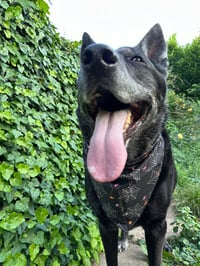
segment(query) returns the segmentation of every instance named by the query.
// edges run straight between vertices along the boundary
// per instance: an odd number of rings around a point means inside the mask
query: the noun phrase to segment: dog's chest
[[[122,174],[117,180],[111,183],[98,183],[92,179],[93,184],[97,195],[103,209],[109,219],[117,225],[120,229],[127,231],[133,228],[134,224],[135,224],[142,214],[151,196],[157,182],[159,178],[162,166],[163,159],[164,153],[164,142],[161,136],[160,136],[153,149],[143,161],[135,167],[133,166],[130,173],[126,174]]]

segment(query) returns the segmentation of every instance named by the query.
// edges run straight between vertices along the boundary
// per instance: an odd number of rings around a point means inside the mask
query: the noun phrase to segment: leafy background
[[[200,53],[200,36],[196,37],[191,43],[184,46],[179,45],[176,39],[176,35],[172,35],[168,41],[168,49],[169,65],[170,65],[168,82],[169,86],[168,100],[169,106],[169,118],[167,127],[171,138],[174,157],[178,174],[178,183],[174,195],[174,199],[176,207],[176,215],[174,223],[174,231],[176,234],[171,240],[171,244],[173,248],[172,253],[164,253],[164,261],[163,266],[176,265],[200,266],[200,166],[199,162],[200,154],[200,93],[200,77],[199,73]]]
[[[48,16],[49,9],[47,3],[43,0],[0,0],[0,7],[0,123],[0,264],[8,266],[39,265],[49,265],[90,266],[95,258],[97,262],[102,246],[96,225],[96,221],[87,205],[84,190],[84,173],[83,169],[81,136],[78,126],[75,112],[77,91],[76,86],[76,81],[79,64],[79,42],[72,42],[60,37],[55,28],[50,22]],[[199,37],[194,40],[191,45],[179,46],[174,35],[168,40],[170,68],[169,81],[169,92],[168,96],[170,112],[168,126],[170,132],[179,178],[175,196],[177,215],[174,226],[174,230],[179,232],[179,236],[172,240],[174,252],[165,256],[166,265],[200,265],[200,232],[199,228],[200,206],[199,178],[200,174],[199,158],[200,152],[200,104],[199,100],[200,82],[200,76],[198,70],[200,59],[200,46]]]
[[[76,111],[76,81],[78,66],[79,42],[70,42],[59,37],[47,16],[48,12],[48,5],[42,0],[32,1],[28,0],[18,1],[0,1],[0,26],[1,30],[0,43],[0,146],[0,200],[1,204],[0,219],[0,262],[4,265],[90,265],[90,259],[97,256],[101,246],[94,219],[87,206],[85,199],[84,188],[83,167],[81,155],[82,151],[80,133],[77,129]]]

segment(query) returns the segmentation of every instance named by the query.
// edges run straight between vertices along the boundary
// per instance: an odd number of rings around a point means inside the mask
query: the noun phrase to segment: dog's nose
[[[109,66],[111,67],[117,64],[118,60],[118,56],[116,52],[113,49],[106,45],[102,44],[92,44],[85,48],[84,52],[83,50],[82,59],[82,63],[86,66],[93,66],[96,64],[101,64],[105,66]]]

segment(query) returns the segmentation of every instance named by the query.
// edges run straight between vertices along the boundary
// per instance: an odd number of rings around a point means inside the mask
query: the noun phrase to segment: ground
[[[143,229],[139,227],[129,232],[129,246],[127,250],[125,252],[119,253],[119,266],[148,266],[147,259],[147,258],[143,252],[142,253],[141,247],[136,242],[140,239],[144,239],[144,234]],[[168,229],[167,236],[170,236],[174,234],[172,228],[171,224],[174,220],[174,213],[173,206],[171,206],[168,211],[167,219]],[[100,264],[95,263],[93,266],[106,266],[105,257],[103,253],[100,258]]]

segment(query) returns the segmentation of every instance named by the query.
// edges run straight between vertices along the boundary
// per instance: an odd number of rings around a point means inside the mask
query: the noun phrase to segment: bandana
[[[160,135],[150,151],[146,152],[135,160],[131,167],[129,164],[125,169],[125,170],[119,178],[113,182],[107,183],[101,183],[97,182],[91,178],[93,184],[98,198],[104,211],[109,219],[114,223],[120,228],[125,231],[127,231],[133,228],[135,224],[142,214],[151,196],[157,182],[159,178],[162,166],[164,154],[164,141],[161,135]]]

